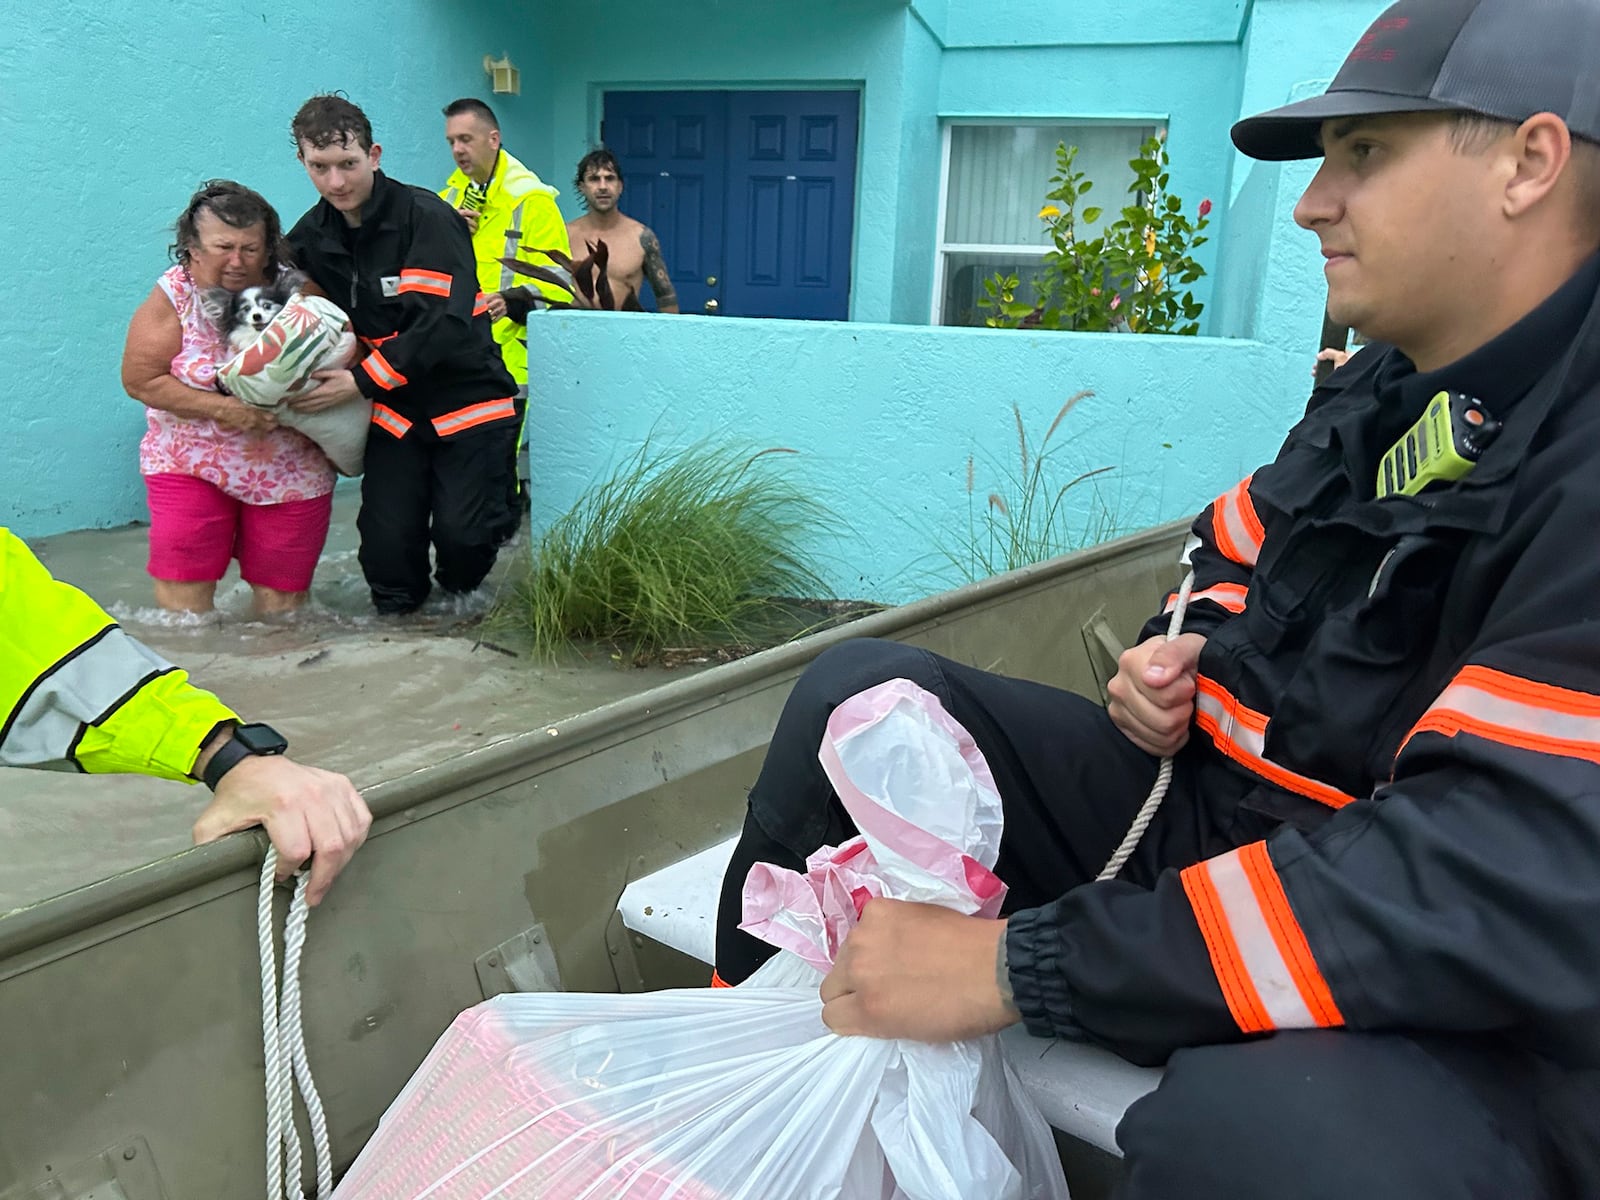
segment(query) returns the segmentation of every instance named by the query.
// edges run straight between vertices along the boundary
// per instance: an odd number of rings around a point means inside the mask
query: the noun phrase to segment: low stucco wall
[[[587,313],[546,313],[529,323],[532,398],[529,436],[535,522],[557,513],[647,438],[665,447],[707,438],[797,450],[780,465],[839,516],[845,527],[815,538],[837,595],[904,602],[961,581],[939,550],[967,537],[969,501],[977,515],[1006,472],[1021,473],[1013,401],[1035,447],[1067,397],[1085,388],[1095,392],[1068,415],[1052,439],[1058,480],[1107,465],[1115,469],[1094,482],[1120,533],[1190,513],[1271,456],[1302,409],[1310,387],[1309,358],[1250,341]],[[1088,487],[1072,492],[1075,528],[1093,520]],[[967,494],[968,457],[974,458],[974,494]]]

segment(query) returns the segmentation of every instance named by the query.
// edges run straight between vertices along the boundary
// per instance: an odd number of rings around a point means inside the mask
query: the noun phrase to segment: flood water
[[[75,532],[29,542],[53,574],[93,595],[129,632],[190,673],[191,682],[214,692],[246,720],[267,721],[287,736],[293,758],[345,774],[363,789],[528,731],[559,730],[562,721],[713,665],[708,662],[636,668],[604,654],[572,655],[555,664],[532,658],[507,631],[486,632],[482,618],[509,586],[506,579],[529,552],[526,529],[505,549],[484,587],[467,597],[432,596],[420,612],[404,617],[379,617],[372,609],[356,557],[354,488],[337,495],[332,529],[306,609],[286,617],[258,621],[250,615],[250,591],[233,569],[218,587],[216,611],[203,615],[169,613],[155,608],[146,568],[145,528]],[[180,851],[189,845],[189,827],[211,796],[204,788],[139,776],[89,776],[6,769],[0,776],[0,914]]]

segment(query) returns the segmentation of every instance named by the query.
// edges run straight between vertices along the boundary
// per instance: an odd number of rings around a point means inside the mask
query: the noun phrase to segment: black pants
[[[515,531],[518,515],[509,498],[514,492],[517,423],[506,422],[439,440],[425,440],[417,428],[400,440],[375,427],[369,436],[358,526],[360,534],[359,560],[378,612],[396,614],[416,610],[429,596],[430,543],[437,556],[436,580],[445,592],[466,593],[480,585],[494,564],[499,546]]]
[[[1596,1116],[1600,1090],[1592,1079],[1558,1071],[1541,1059],[1482,1039],[1315,1031],[1177,1051],[1159,1089],[1130,1108],[1117,1133],[1127,1161],[1125,1200],[1414,1200],[1467,1197],[1501,1200],[1600,1195],[1573,1180],[1594,1178]],[[989,674],[905,645],[861,639],[820,655],[797,683],[776,728],[720,898],[716,944],[717,972],[725,982],[738,983],[773,951],[739,929],[742,883],[752,861],[769,861],[801,871],[807,854],[856,832],[825,778],[816,754],[827,718],[844,698],[889,678],[907,677],[933,693],[977,740],[1004,799],[1006,824],[996,871],[1009,886],[1008,911],[1037,906],[1094,877],[1121,839],[1153,780],[1158,763],[1125,740],[1099,705],[1057,689]],[[1194,756],[1180,756],[1168,798],[1120,878],[1148,885],[1162,869],[1186,865],[1265,836],[1271,825],[1197,784]]]

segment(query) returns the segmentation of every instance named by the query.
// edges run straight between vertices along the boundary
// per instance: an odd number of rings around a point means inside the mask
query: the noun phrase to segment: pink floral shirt
[[[270,504],[316,498],[332,492],[336,471],[319,448],[297,431],[280,427],[264,434],[245,434],[211,420],[185,418],[147,407],[148,429],[140,445],[141,474],[184,474],[204,479],[238,501],[250,504]],[[184,267],[175,264],[157,282],[177,311],[183,332],[179,353],[171,360],[171,373],[181,382],[198,389],[215,390],[216,369],[230,357],[225,341],[198,303],[197,289]]]

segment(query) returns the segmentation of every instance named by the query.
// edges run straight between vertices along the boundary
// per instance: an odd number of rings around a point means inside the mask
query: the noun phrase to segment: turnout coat
[[[1088,884],[1011,919],[1006,943],[1017,1003],[1032,1032],[1101,1039],[1138,1060],[1159,1061],[1175,1048],[1294,1028],[1417,1029],[1494,1033],[1568,1068],[1600,1068],[1600,468],[1600,262],[1592,260],[1550,300],[1500,337],[1449,367],[1422,375],[1395,349],[1371,346],[1317,391],[1275,460],[1215,500],[1195,521],[1190,555],[1197,581],[1184,629],[1205,635],[1191,736],[1177,763],[1220,825],[1258,831],[1231,851],[1160,876],[1152,891],[1118,882]],[[1444,389],[1475,394],[1505,426],[1468,477],[1412,497],[1374,498],[1379,458]]]

